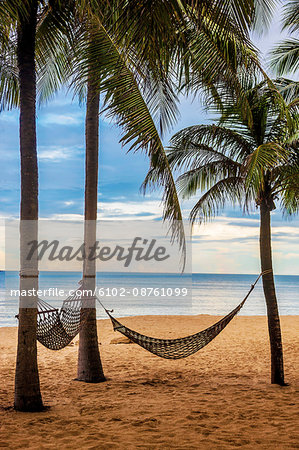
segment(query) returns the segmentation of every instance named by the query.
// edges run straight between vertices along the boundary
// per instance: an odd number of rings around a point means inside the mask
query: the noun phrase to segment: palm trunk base
[[[29,398],[27,394],[23,396],[19,395],[18,396],[17,402],[16,400],[14,404],[14,408],[16,411],[25,412],[40,412],[44,411],[49,408],[44,406],[40,397],[39,396],[35,396],[31,398]]]
[[[37,412],[42,411],[46,408],[43,405],[40,389],[38,368],[37,361],[36,320],[36,316],[37,310],[33,308],[20,308],[19,313],[18,344],[17,360],[16,364],[15,381],[15,386],[14,409],[18,411],[29,412]]]
[[[99,351],[98,342],[96,318],[96,309],[92,308],[87,311],[88,317],[84,323],[80,332],[78,360],[77,381],[82,381],[88,383],[98,383],[106,381],[104,374]],[[82,314],[86,314],[85,310]]]

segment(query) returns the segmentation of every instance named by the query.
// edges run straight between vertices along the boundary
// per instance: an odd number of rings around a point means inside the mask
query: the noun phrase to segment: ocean
[[[193,274],[189,276],[182,276],[170,274],[112,273],[106,273],[97,275],[97,288],[103,302],[108,309],[113,309],[115,317],[120,317],[136,315],[195,315],[199,314],[224,315],[234,308],[244,298],[257,276],[253,275],[229,274]],[[46,291],[43,299],[58,308],[69,291],[76,288],[80,279],[80,273],[74,272],[41,272],[39,288]],[[18,272],[0,272],[0,326],[17,326],[18,297],[9,294],[11,289],[19,289]],[[280,315],[299,315],[299,276],[276,275],[275,278]],[[261,280],[248,299],[240,314],[245,315],[266,315],[266,310]],[[106,318],[105,311],[98,305],[97,314],[99,318]],[[60,295],[56,294],[61,289]]]

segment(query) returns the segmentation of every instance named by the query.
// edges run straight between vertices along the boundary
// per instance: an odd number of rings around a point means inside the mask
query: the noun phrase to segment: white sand
[[[39,346],[39,363],[41,384],[44,402],[50,409],[42,413],[19,413],[7,408],[13,404],[14,367],[16,354],[16,328],[0,328],[0,447],[9,448],[110,449],[216,449],[237,448],[280,449],[299,448],[299,394],[299,366],[298,345],[299,316],[282,316],[286,379],[291,385],[287,387],[271,386],[269,379],[269,348],[266,317],[236,317],[219,336],[200,352],[186,359],[176,361],[164,360],[152,355],[134,344],[113,345],[109,342],[118,335],[113,331],[109,320],[99,320],[100,350],[105,371],[108,381],[100,384],[87,384],[74,381],[76,374],[77,344],[56,353]],[[148,316],[121,319],[126,325],[143,333],[159,337],[177,337],[197,332],[219,319],[211,316]]]

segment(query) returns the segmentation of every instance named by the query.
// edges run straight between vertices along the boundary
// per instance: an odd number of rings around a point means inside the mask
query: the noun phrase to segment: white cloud
[[[39,147],[38,157],[42,160],[49,160],[53,162],[57,162],[61,160],[64,160],[73,158],[77,155],[82,153],[84,151],[78,147],[71,147],[73,148],[67,147],[48,146],[46,147]]]
[[[150,219],[160,218],[162,215],[162,207],[158,201],[149,201],[135,202],[129,201],[125,202],[115,201],[113,202],[102,202],[98,203],[99,214],[99,218],[106,219],[120,218],[123,220],[135,218],[147,220]]]
[[[45,218],[45,220],[61,221],[65,221],[67,222],[71,221],[76,222],[80,222],[82,223],[84,219],[84,215],[80,214],[54,214],[50,216],[48,217],[50,218]]]
[[[0,115],[1,122],[7,122],[11,123],[18,124],[18,116],[15,111],[10,111],[12,112],[2,112]]]
[[[192,248],[193,258],[193,272],[214,273],[258,273],[260,270],[259,247],[259,219],[241,218],[219,217],[207,224],[194,227],[193,234],[193,244]],[[281,225],[272,228],[272,242],[274,271],[278,274],[299,274],[299,246],[298,231],[295,227]]]
[[[46,114],[41,116],[38,120],[39,123],[43,125],[54,125],[52,124],[61,125],[67,125],[72,126],[76,125],[83,124],[84,120],[84,114],[82,113],[68,114],[70,115],[60,114],[48,113]]]
[[[258,273],[260,269],[259,248],[259,220],[255,218],[216,217],[212,222],[199,226],[195,226],[193,230],[192,261],[193,272],[206,273]],[[276,274],[299,274],[299,247],[298,230],[294,227],[281,225],[272,228],[272,238],[274,270]],[[145,221],[160,218],[162,214],[162,207],[159,201],[147,201],[140,202],[123,202],[119,201],[105,202],[99,202],[99,220],[140,220]],[[83,221],[83,215],[74,214],[61,214],[50,217],[57,220]]]
[[[210,223],[194,227],[192,251],[192,262],[193,272],[206,273],[258,273],[260,269],[259,248],[259,220],[248,218],[217,217]],[[286,223],[272,228],[272,238],[274,272],[278,274],[299,275],[299,248],[298,229]],[[145,222],[162,216],[162,207],[159,201],[127,202],[116,201],[114,202],[99,202],[99,219],[119,222],[132,220]],[[83,214],[52,214],[51,220],[74,222],[83,225],[84,218]],[[5,233],[4,222],[5,216],[0,217],[0,268],[4,268],[4,239]],[[66,206],[71,202],[65,201]]]
[[[62,203],[66,206],[72,206],[76,203],[73,201],[66,201]]]

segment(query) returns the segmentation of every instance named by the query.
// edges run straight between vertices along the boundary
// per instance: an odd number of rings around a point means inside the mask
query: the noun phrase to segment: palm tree
[[[270,67],[279,75],[284,75],[288,73],[295,73],[299,68],[299,41],[298,37],[299,27],[299,5],[298,0],[291,0],[284,5],[283,10],[284,17],[282,23],[282,29],[288,31],[291,35],[291,36],[280,42],[274,47],[270,54]]]
[[[21,185],[20,238],[21,246],[20,269],[20,290],[26,290],[30,288],[38,289],[38,267],[37,260],[31,260],[29,267],[25,257],[24,246],[30,240],[37,239],[38,199],[38,174],[36,140],[36,86],[35,63],[35,40],[38,6],[38,0],[33,0],[27,3],[25,10],[22,6],[13,11],[16,15],[17,23],[17,58],[20,101],[20,144],[21,166]],[[21,411],[39,411],[43,409],[43,404],[41,396],[37,363],[36,320],[37,315],[36,298],[20,297],[17,360],[15,378],[15,397],[14,408]],[[11,10],[3,10],[10,16]]]
[[[86,249],[86,255],[88,255],[88,249],[92,247],[96,241],[98,194],[98,171],[99,149],[99,108],[100,98],[98,86],[94,81],[92,63],[92,58],[89,67],[89,72],[87,84],[85,134],[86,149],[85,158],[85,197],[84,230],[84,241]],[[100,382],[105,381],[105,378],[101,361],[98,343],[96,313],[95,300],[91,298],[88,305],[86,305],[88,310],[82,313],[87,315],[80,332],[78,358],[77,379],[81,381],[90,382]],[[95,292],[96,284],[96,264],[95,260],[91,261],[87,257],[84,261],[83,272],[83,288],[88,291]],[[90,41],[92,38],[92,25],[89,23],[88,31]],[[92,43],[88,44],[91,48]]]
[[[252,123],[245,119],[240,108],[236,104],[234,98],[226,98],[226,107],[220,123],[211,125],[199,125],[184,129],[172,137],[169,153],[169,161],[172,168],[185,171],[179,177],[177,183],[183,197],[189,198],[199,191],[203,192],[189,214],[192,224],[196,219],[205,220],[217,214],[227,203],[240,204],[247,208],[253,201],[260,210],[260,255],[262,271],[271,270],[263,276],[263,287],[267,307],[268,323],[271,351],[271,382],[284,386],[283,353],[279,315],[274,282],[271,248],[271,213],[275,208],[275,203],[279,198],[283,211],[287,214],[295,214],[299,208],[299,165],[298,142],[298,101],[293,101],[287,104],[275,88],[269,88],[267,83],[263,82],[256,86],[248,87],[247,96],[251,109]]]

